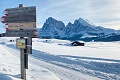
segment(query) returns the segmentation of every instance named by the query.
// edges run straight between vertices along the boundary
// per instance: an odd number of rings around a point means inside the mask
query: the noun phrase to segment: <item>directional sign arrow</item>
[[[10,8],[6,9],[7,12],[9,16],[12,15],[36,15],[36,6],[32,6],[30,7],[15,8]]]
[[[8,29],[15,30],[26,29],[30,28],[28,29],[35,29],[36,27],[36,22],[29,22],[27,23],[9,23],[8,25]]]
[[[19,23],[32,22],[36,22],[36,15],[15,15],[11,16],[4,16],[4,22],[7,23]]]
[[[2,12],[7,16],[8,16],[8,9],[6,9]]]
[[[33,35],[35,34],[34,30],[6,30],[6,37],[37,37]]]
[[[2,16],[0,20],[1,20],[2,23],[4,23],[4,17],[6,16]]]

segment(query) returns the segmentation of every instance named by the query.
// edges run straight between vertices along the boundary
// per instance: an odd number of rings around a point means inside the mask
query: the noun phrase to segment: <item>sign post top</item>
[[[23,4],[19,4],[19,8],[22,8],[23,6]]]
[[[33,35],[35,34],[34,30],[36,27],[36,6],[23,7],[23,4],[19,4],[19,6],[14,8],[8,8],[3,11],[6,13],[4,13],[6,16],[1,17],[1,22],[3,23],[7,23],[8,25],[8,27],[6,31],[6,37],[12,37],[10,36],[17,37],[37,37]],[[22,29],[24,30],[19,30]]]
[[[13,8],[7,8],[6,11],[8,14],[8,16],[5,16],[4,19],[4,23],[8,23],[8,27],[10,30],[10,28],[15,30],[15,29],[19,30],[17,29],[28,29],[32,28],[35,29],[36,27],[36,6],[23,7],[23,4],[19,4],[19,7]]]

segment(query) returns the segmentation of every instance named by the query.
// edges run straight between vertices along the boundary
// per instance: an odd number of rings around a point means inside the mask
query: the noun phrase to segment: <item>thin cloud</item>
[[[117,22],[114,21],[119,21],[120,15],[120,0],[16,0],[11,1],[11,2],[7,0],[4,0],[0,2],[0,5],[2,5],[0,10],[2,11],[0,12],[4,11],[2,9],[4,9],[8,7],[17,7],[19,3],[23,3],[26,6],[30,6],[35,5],[37,8],[37,24],[39,24],[42,28],[41,24],[42,26],[48,17],[52,17],[58,20],[63,21],[66,25],[69,22],[74,22],[74,20],[79,18],[81,17],[87,19],[93,23],[97,25],[101,25],[105,27],[107,26],[106,25],[105,23],[111,24],[109,25],[107,25],[108,28],[111,25],[114,27],[112,28],[116,28],[112,25],[115,25],[120,26],[120,24]],[[109,23],[110,22],[114,22],[117,24],[115,24]],[[118,26],[117,29],[120,29]],[[8,5],[13,4],[10,6]]]
[[[117,29],[115,30],[120,29],[120,21],[114,21],[112,22],[101,23],[97,23],[98,25],[105,26],[107,28],[115,29]]]

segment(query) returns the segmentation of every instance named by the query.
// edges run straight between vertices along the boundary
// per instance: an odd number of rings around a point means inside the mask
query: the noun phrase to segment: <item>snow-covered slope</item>
[[[17,48],[16,50],[15,43],[16,42],[9,42],[9,40],[15,40],[15,38],[0,38],[0,80],[22,80],[20,77],[20,52]],[[27,80],[61,80],[57,77],[50,71],[49,70],[39,66],[34,65],[34,64],[29,61],[29,69],[28,69],[26,74]]]
[[[120,53],[119,55],[120,49],[119,51],[120,46],[120,42],[89,42],[85,43],[85,46],[77,46],[79,47],[71,46],[70,44],[71,42],[66,40],[48,39],[33,39],[33,44],[32,46],[33,52],[34,53],[29,55],[29,68],[27,71],[27,80],[120,80]],[[19,55],[20,53],[18,49],[16,49],[15,44],[17,43],[8,41],[12,39],[14,42],[15,38],[1,38],[0,41],[0,49],[1,47],[0,54],[0,79],[3,80],[21,80],[20,77],[20,64],[19,60],[20,56]]]

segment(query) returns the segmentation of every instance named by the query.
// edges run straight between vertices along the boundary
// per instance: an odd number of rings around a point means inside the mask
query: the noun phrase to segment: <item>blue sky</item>
[[[3,12],[6,8],[10,8],[19,7],[17,6],[21,3],[25,5],[23,6],[36,6],[37,8],[37,27],[42,27],[42,26],[48,17],[52,17],[58,20],[63,21],[66,25],[68,22],[72,22],[73,23],[75,19],[82,18],[87,19],[91,22],[98,26],[102,26],[108,28],[116,29],[120,29],[120,0],[0,0],[0,16],[2,16],[4,15]],[[4,24],[0,23],[0,32],[4,32]]]

